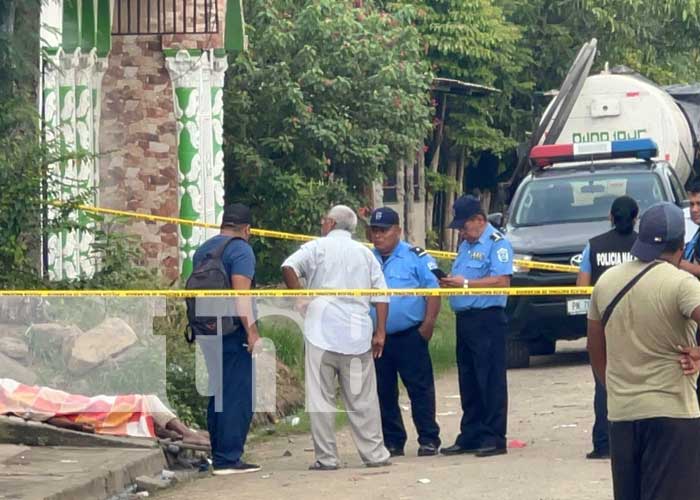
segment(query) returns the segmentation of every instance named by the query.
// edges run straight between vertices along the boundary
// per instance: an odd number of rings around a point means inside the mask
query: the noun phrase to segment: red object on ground
[[[514,439],[508,442],[508,448],[525,448],[527,445],[527,443],[519,440]]]

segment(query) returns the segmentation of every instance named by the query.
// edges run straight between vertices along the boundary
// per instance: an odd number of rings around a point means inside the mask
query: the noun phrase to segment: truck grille
[[[578,255],[575,253],[562,253],[558,254],[534,254],[532,258],[535,261],[566,265],[571,265],[571,260],[574,255]],[[550,274],[558,271],[554,271],[536,270],[534,269],[530,271],[531,273],[546,274]]]

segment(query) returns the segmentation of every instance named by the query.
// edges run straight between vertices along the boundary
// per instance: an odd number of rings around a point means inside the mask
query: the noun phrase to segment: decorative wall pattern
[[[166,51],[166,59],[173,86],[175,115],[178,127],[179,214],[182,219],[218,224],[223,208],[223,152],[222,148],[223,104],[223,78],[227,65],[225,57],[216,57],[213,50],[204,51],[192,50]],[[186,277],[192,272],[192,257],[199,245],[207,238],[215,234],[217,230],[207,230],[195,227],[180,226],[180,271],[182,277]]]

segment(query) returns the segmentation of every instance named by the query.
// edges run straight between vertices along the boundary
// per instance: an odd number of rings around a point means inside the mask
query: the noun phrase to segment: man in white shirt
[[[336,470],[339,463],[335,438],[335,398],[337,377],[355,442],[361,458],[368,467],[389,465],[389,453],[384,445],[373,358],[381,357],[386,336],[385,325],[388,312],[388,297],[346,297],[317,297],[306,307],[304,324],[306,393],[316,460],[310,470]],[[357,223],[356,214],[347,206],[339,205],[333,207],[321,221],[322,238],[304,244],[282,264],[283,277],[288,289],[302,288],[299,278],[303,278],[308,289],[387,289],[380,265],[370,250],[351,238]],[[376,306],[377,324],[374,334],[370,311],[370,301]]]

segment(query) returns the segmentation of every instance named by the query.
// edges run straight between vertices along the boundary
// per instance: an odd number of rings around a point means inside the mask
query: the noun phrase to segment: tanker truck
[[[658,154],[653,160],[665,160],[673,167],[680,181],[685,184],[691,174],[695,156],[695,134],[691,119],[697,116],[696,106],[688,99],[694,86],[676,86],[661,88],[628,68],[619,67],[586,78],[581,90],[559,136],[551,143],[574,144],[606,142],[647,138],[654,140],[658,147]],[[541,142],[546,145],[547,129]],[[685,100],[675,100],[672,93]]]
[[[629,195],[638,201],[641,212],[658,201],[670,201],[685,209],[686,217],[686,238],[691,238],[697,228],[690,222],[684,185],[691,176],[696,150],[695,122],[700,115],[693,101],[700,95],[694,87],[677,87],[672,90],[683,95],[687,109],[680,106],[670,93],[640,76],[624,69],[588,76],[586,70],[583,81],[570,87],[577,95],[553,101],[545,112],[540,132],[529,154],[530,171],[518,184],[504,218],[495,213],[489,219],[500,226],[513,246],[516,259],[578,266],[582,260],[582,252],[589,239],[610,229],[609,213],[613,199],[621,195]],[[511,329],[507,344],[508,367],[527,367],[531,355],[552,354],[558,340],[573,340],[586,336],[586,316],[589,299],[581,296],[525,296],[510,298],[507,307]],[[576,272],[556,272],[515,266],[512,286],[575,286]],[[559,105],[559,116],[550,109]]]

